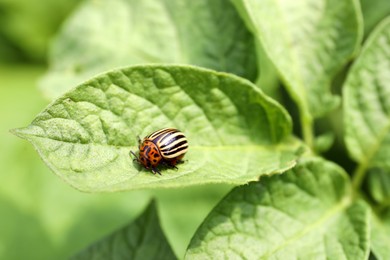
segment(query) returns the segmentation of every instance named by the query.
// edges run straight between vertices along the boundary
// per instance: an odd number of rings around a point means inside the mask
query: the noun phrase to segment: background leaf
[[[321,153],[325,152],[329,150],[333,144],[335,140],[335,134],[332,132],[327,132],[323,134],[316,137],[314,145],[315,150],[317,153]]]
[[[179,63],[197,65],[221,71],[229,72],[249,79],[254,81],[257,72],[253,38],[229,1],[221,0],[210,1],[206,0],[191,1],[173,0],[148,0],[144,1],[132,0],[89,0],[82,5],[67,22],[53,44],[50,56],[50,70],[43,80],[41,85],[45,95],[51,98],[56,97],[66,90],[98,73],[117,67],[143,63]]]
[[[273,63],[269,58],[259,40],[255,38],[256,51],[258,68],[259,72],[256,81],[256,85],[269,96],[273,98],[278,101],[282,99],[281,97],[279,80],[277,71]],[[245,23],[246,27],[253,33],[256,31],[253,24],[244,7],[241,0],[231,0],[241,17]]]
[[[360,0],[361,5],[361,9],[363,13],[363,14],[365,37],[369,35],[376,25],[380,23],[380,21],[390,14],[390,1],[384,0],[378,0],[374,1],[368,0]]]
[[[367,206],[361,202],[351,202],[351,189],[348,178],[345,172],[334,164],[320,159],[304,159],[297,166],[282,175],[271,176],[262,178],[260,182],[255,182],[248,185],[236,188],[215,207],[196,232],[188,248],[186,259],[217,259],[222,258],[263,259],[367,259],[369,251],[369,212]]]
[[[390,15],[379,25],[366,42],[359,57],[354,64],[350,71],[344,87],[344,117],[345,139],[348,150],[352,158],[356,161],[369,167],[376,167],[390,169],[390,75]]]
[[[23,0],[0,0],[0,24],[5,25],[0,27],[0,62],[7,60],[27,60],[36,62],[38,61],[42,62],[45,60],[48,47],[48,42],[58,29],[62,21],[79,1],[77,0],[41,0],[37,1]],[[14,52],[12,56],[8,56],[10,51]],[[9,47],[2,51],[1,47]]]
[[[145,210],[134,222],[95,243],[73,257],[70,259],[155,259],[177,259],[174,254],[160,226],[156,207],[154,202],[152,202]]]
[[[390,172],[389,172],[382,168],[370,168],[367,172],[366,183],[365,187],[367,190],[370,196],[370,198],[374,200],[376,204],[385,205],[389,205],[390,207]]]
[[[371,219],[372,219],[371,245],[373,251],[376,258],[380,260],[390,259],[390,253],[389,249],[390,241],[390,207],[384,209],[379,213],[374,213]]]
[[[0,151],[0,210],[1,214],[0,229],[0,259],[26,259],[30,258],[41,259],[48,259],[53,255],[47,250],[39,250],[40,245],[44,244],[46,248],[55,248],[55,242],[49,238],[49,233],[37,215],[41,208],[37,206],[40,200],[41,188],[39,184],[41,181],[39,173],[45,170],[31,153],[30,145],[15,138],[9,133],[9,129],[28,120],[46,104],[45,100],[40,99],[31,83],[43,73],[43,68],[35,67],[36,68],[3,66],[0,65],[0,143]]]
[[[86,191],[111,191],[150,187],[164,187],[183,186],[206,183],[224,183],[241,184],[258,179],[259,175],[283,172],[294,165],[300,143],[292,139],[287,140],[291,133],[291,121],[285,110],[273,100],[267,97],[248,81],[231,75],[188,66],[153,66],[132,67],[107,73],[90,80],[64,95],[47,107],[27,128],[14,130],[16,134],[32,142],[48,166],[62,178],[78,189]],[[190,147],[183,164],[179,165],[179,170],[165,170],[162,176],[156,176],[134,164],[129,154],[129,150],[138,151],[137,135],[144,136],[155,130],[170,126],[177,127],[187,135]]]
[[[298,103],[305,118],[318,117],[323,115],[338,104],[338,98],[330,94],[330,86],[332,78],[351,57],[355,53],[362,38],[362,21],[358,2],[354,0],[342,1],[332,0],[328,1],[322,0],[278,1],[265,0],[261,1],[251,0],[234,0],[242,14],[244,9],[252,23],[256,35],[261,42],[265,50],[275,65],[293,98]]]
[[[260,68],[259,71],[259,75],[256,81],[256,85],[266,94],[274,99],[278,101],[284,101],[281,94],[281,90],[280,81],[276,69],[272,62],[267,56],[262,46],[257,42],[257,51],[258,63]]]

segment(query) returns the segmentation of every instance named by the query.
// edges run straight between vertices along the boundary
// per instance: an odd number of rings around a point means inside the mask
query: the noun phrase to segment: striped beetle
[[[157,173],[161,175],[157,167],[160,163],[177,169],[176,164],[179,163],[184,156],[188,149],[188,144],[187,140],[185,136],[180,130],[173,128],[163,128],[152,133],[145,137],[142,141],[138,138],[139,140],[139,157],[131,150],[131,154],[136,158],[132,160],[135,161],[147,169],[151,169],[151,170],[155,175]]]

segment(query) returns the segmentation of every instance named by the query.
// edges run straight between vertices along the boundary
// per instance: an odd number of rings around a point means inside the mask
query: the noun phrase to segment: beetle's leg
[[[160,171],[156,168],[152,168],[152,173],[154,174],[158,173],[161,177],[161,175]]]
[[[184,162],[182,159],[184,156],[185,155],[180,155],[180,156],[176,158],[171,161],[171,165],[176,169],[179,169],[175,166],[178,164],[180,164]]]
[[[139,162],[139,159],[137,155],[132,151],[130,151],[129,155],[131,156],[132,154],[135,158],[133,159],[133,163],[134,161]]]
[[[162,163],[166,166],[177,170],[179,168],[175,166],[176,162],[177,161],[165,161],[165,159]]]
[[[139,135],[137,135],[138,143],[138,147],[140,150],[141,143],[141,139]]]
[[[129,153],[130,157],[132,155],[136,158],[138,159],[138,156],[132,151],[130,151]]]

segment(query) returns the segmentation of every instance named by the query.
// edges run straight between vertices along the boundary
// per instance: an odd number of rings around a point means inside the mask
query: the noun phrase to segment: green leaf
[[[390,14],[390,1],[386,0],[374,0],[376,1],[368,0],[360,0],[361,4],[361,9],[363,13],[364,26],[365,36],[369,34],[375,27],[380,21]]]
[[[313,1],[305,0],[294,1],[250,0],[233,0],[242,14],[244,9],[252,23],[256,35],[263,45],[265,50],[275,65],[293,98],[298,104],[305,118],[319,117],[336,107],[340,99],[329,92],[332,78],[353,55],[356,51],[362,38],[362,24],[358,0],[352,0],[341,1],[335,0],[317,0]]]
[[[263,47],[259,41],[255,39],[257,62],[259,68],[259,72],[258,76],[256,80],[256,85],[260,87],[266,94],[278,101],[282,99],[280,91],[280,84],[277,71],[274,65],[267,55]],[[252,33],[256,31],[253,24],[244,7],[241,0],[231,0],[247,27]]]
[[[144,63],[178,63],[196,65],[235,74],[252,80],[256,79],[257,69],[254,43],[252,34],[248,31],[230,2],[223,0],[210,1],[206,0],[150,0],[146,1],[130,0],[89,0],[82,5],[67,22],[53,44],[50,56],[50,70],[43,80],[41,86],[45,95],[51,98],[56,97],[72,87],[97,74],[113,68]]]
[[[8,43],[12,43],[14,49],[25,61],[26,57],[32,60],[42,62],[46,56],[47,48],[48,43],[58,29],[63,20],[79,1],[77,0],[42,0],[38,1],[22,0],[0,0],[0,24],[5,25],[0,27],[0,38],[4,37]],[[0,59],[3,59],[3,52],[2,54]],[[9,52],[4,54],[8,56]]]
[[[262,178],[261,181],[233,189],[213,210],[201,225],[191,241],[186,254],[186,259],[239,259],[367,259],[369,252],[369,214],[368,207],[363,202],[351,202],[351,189],[347,175],[341,168],[332,163],[319,159],[307,159],[301,161],[297,166],[282,175],[276,175]]]
[[[177,259],[172,250],[160,226],[155,203],[152,201],[146,209],[136,220],[125,227],[116,231],[112,234],[93,244],[70,259],[72,259],[126,259]]]
[[[390,259],[390,252],[389,248],[390,242],[390,207],[386,208],[381,213],[377,214],[372,214],[372,222],[371,243],[371,247],[374,254],[378,260],[383,260]]]
[[[232,75],[189,66],[163,65],[147,65],[127,68],[106,73],[86,82],[57,99],[35,118],[31,125],[26,128],[14,130],[15,134],[32,142],[44,161],[55,173],[75,187],[84,191],[107,191],[124,190],[149,187],[171,187],[210,183],[222,183],[243,184],[257,179],[262,175],[282,172],[294,166],[297,155],[296,151],[301,147],[300,142],[291,138],[291,120],[286,111],[277,103],[263,94],[257,87],[246,80]],[[179,164],[179,170],[170,169],[164,170],[162,176],[156,176],[132,162],[129,152],[138,150],[137,135],[143,137],[155,130],[170,126],[178,128],[186,134],[190,147],[183,164]]]
[[[344,117],[345,139],[348,150],[352,158],[366,167],[376,167],[390,169],[390,72],[390,16],[379,25],[366,42],[359,57],[353,65],[345,83],[343,96],[344,100]]]
[[[321,153],[325,152],[329,150],[333,144],[335,140],[335,134],[332,132],[328,132],[326,133],[325,133],[316,137],[315,142],[314,148],[317,153]]]
[[[44,226],[41,220],[36,216],[39,214],[34,214],[30,208],[27,210],[21,207],[15,203],[15,198],[9,199],[1,193],[0,196],[0,208],[1,214],[0,231],[0,253],[1,259],[53,259],[53,252],[47,249],[54,249],[55,247],[47,232],[47,227]],[[15,230],[23,230],[23,236],[22,236]],[[46,246],[46,250],[40,250],[43,243]],[[20,187],[13,187],[16,189],[21,188]]]
[[[367,171],[367,187],[371,198],[377,203],[381,205],[390,205],[390,172],[389,172],[382,168],[372,168]]]
[[[269,96],[278,101],[283,101],[283,96],[281,90],[280,81],[276,70],[272,62],[267,56],[262,46],[257,41],[257,49],[258,63],[260,68],[259,72],[259,76],[256,81],[256,85],[260,87],[262,91]]]

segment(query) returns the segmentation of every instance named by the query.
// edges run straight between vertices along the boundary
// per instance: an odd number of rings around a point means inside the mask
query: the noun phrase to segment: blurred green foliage
[[[61,23],[80,0],[0,0],[0,62],[29,62],[33,61],[42,63],[45,62],[48,45],[52,37],[58,29]]]

